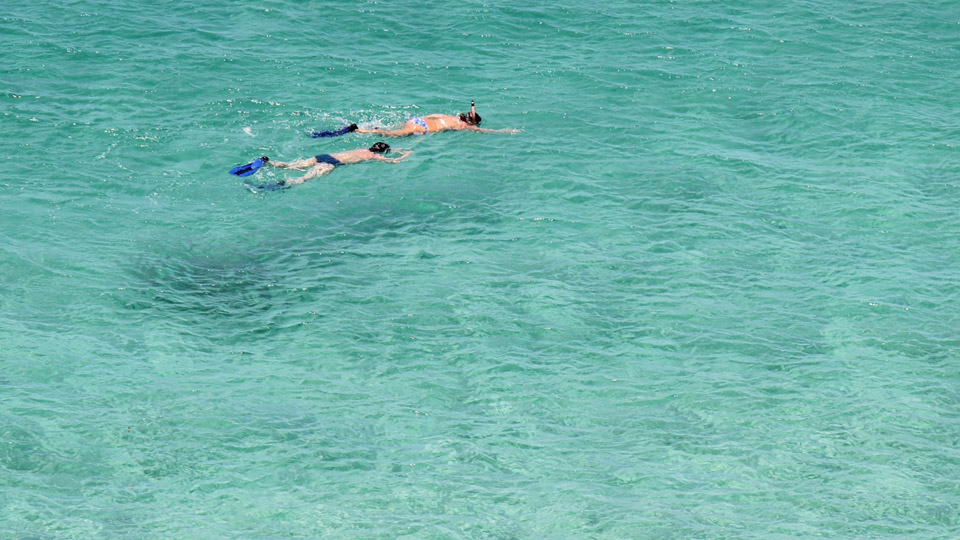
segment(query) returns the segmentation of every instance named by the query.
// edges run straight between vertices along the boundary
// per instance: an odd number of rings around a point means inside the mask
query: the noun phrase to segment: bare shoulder
[[[357,149],[334,154],[331,155],[344,164],[355,163],[371,159],[376,155],[367,149]]]

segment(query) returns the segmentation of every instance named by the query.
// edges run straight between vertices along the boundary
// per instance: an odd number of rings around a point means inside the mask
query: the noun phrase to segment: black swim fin
[[[245,181],[244,183],[251,191],[255,193],[263,191],[276,191],[286,189],[288,189],[292,186],[286,185],[285,181],[280,181],[275,183],[265,184],[255,184]]]
[[[353,123],[340,129],[332,131],[314,131],[310,136],[314,138],[325,137],[334,137],[338,136],[343,135],[350,132],[356,131],[358,128],[357,124]]]

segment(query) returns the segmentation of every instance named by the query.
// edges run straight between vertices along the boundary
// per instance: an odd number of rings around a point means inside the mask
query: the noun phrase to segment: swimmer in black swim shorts
[[[382,155],[391,151],[389,145],[382,142],[378,142],[367,149],[359,149],[333,154],[323,154],[310,158],[297,160],[290,162],[268,161],[267,163],[273,167],[308,171],[304,176],[291,180],[277,182],[281,186],[287,186],[300,184],[312,178],[321,176],[328,173],[338,166],[373,160],[391,163],[397,163],[413,153],[408,150],[396,158],[387,158]]]

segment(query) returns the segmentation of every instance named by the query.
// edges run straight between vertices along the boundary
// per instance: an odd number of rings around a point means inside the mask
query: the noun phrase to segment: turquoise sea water
[[[960,17],[956,2],[563,2],[58,2],[12,1],[0,7],[0,522],[0,538],[648,539],[960,538]],[[225,171],[260,155],[286,160],[371,145],[372,134],[313,140],[307,133],[352,122],[393,127],[409,116],[465,111],[472,99],[489,128],[521,128],[519,135],[454,133],[387,141],[416,153],[400,164],[361,163],[282,192],[252,193]],[[293,177],[265,170],[258,182]]]

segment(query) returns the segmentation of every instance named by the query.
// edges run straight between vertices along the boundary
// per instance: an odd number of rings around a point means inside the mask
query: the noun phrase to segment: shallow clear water
[[[956,538],[960,532],[960,308],[960,152],[960,15],[953,4],[713,2],[421,3],[262,4],[75,2],[54,4],[15,1],[0,10],[0,344],[0,536],[14,538],[830,538]],[[489,129],[521,128],[520,135],[452,133],[388,141],[416,152],[402,164],[355,164],[289,190],[254,194],[226,170],[263,154],[283,160],[371,145],[372,134],[313,140],[307,133],[352,122],[393,127],[409,116],[464,111],[472,99]],[[256,181],[274,181],[294,175],[264,171]]]

